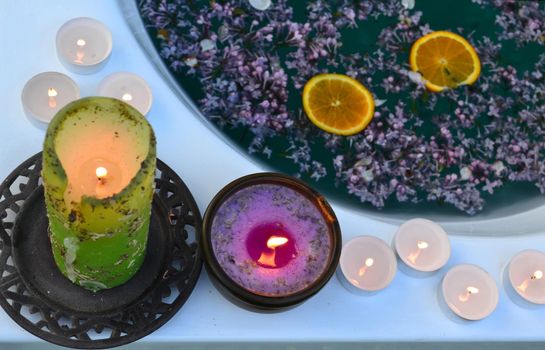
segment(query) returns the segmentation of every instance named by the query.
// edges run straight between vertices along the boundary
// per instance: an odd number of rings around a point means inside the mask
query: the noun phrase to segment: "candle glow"
[[[284,245],[289,241],[286,237],[272,236],[267,241],[267,247],[272,250],[269,252],[263,252],[257,262],[265,266],[272,267],[277,267],[275,260],[276,256],[276,248],[280,246]]]
[[[361,267],[358,273],[358,274],[360,277],[364,275],[368,268],[369,267],[373,266],[374,262],[374,259],[370,258],[367,258],[365,261],[364,266]]]
[[[469,286],[468,286],[465,294],[459,296],[459,300],[462,302],[467,302],[472,294],[476,294],[479,293],[479,289],[477,287]]]
[[[422,251],[423,250],[428,248],[429,246],[429,244],[425,241],[418,241],[417,243],[417,247],[418,249],[410,254],[409,255],[407,258],[408,260],[414,264],[415,264]]]
[[[97,177],[100,183],[101,182],[102,182],[107,175],[108,173],[107,169],[105,167],[99,166],[101,167],[97,167],[95,172]]]
[[[133,96],[129,93],[126,93],[122,95],[122,100],[125,101],[131,101],[133,100]]]
[[[146,81],[141,77],[132,73],[126,72],[116,72],[104,78],[99,85],[97,91],[98,95],[115,98],[127,103],[138,110],[145,115],[149,112],[153,99],[151,90]]]
[[[536,280],[540,280],[543,276],[543,272],[540,270],[536,270],[530,277],[530,278],[525,280],[519,285],[516,287],[522,292],[526,292],[527,289],[531,281]]]
[[[57,106],[57,102],[55,98],[58,94],[55,88],[48,88],[48,95],[49,99],[48,101],[48,105],[50,108],[54,108]]]

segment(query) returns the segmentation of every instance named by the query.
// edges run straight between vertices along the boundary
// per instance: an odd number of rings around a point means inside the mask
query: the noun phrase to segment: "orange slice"
[[[446,31],[435,31],[420,38],[413,44],[410,54],[410,64],[413,71],[418,72],[422,75],[426,87],[430,90],[438,92],[448,88],[453,88],[462,85],[468,85],[474,83],[477,79],[481,70],[481,66],[479,58],[475,50],[468,41],[459,35]]]
[[[374,101],[372,96],[365,86],[349,76],[338,74],[321,74],[313,77],[306,83],[303,92],[303,104],[306,114],[313,124],[323,130],[334,134],[347,136],[355,134],[361,131],[369,124],[373,117],[374,113]]]

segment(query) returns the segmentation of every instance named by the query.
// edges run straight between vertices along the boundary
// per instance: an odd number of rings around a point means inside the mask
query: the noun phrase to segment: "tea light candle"
[[[508,274],[510,283],[514,290],[524,299],[535,304],[545,304],[545,280],[544,276],[545,268],[545,253],[535,250],[524,250],[513,257],[508,267]]]
[[[133,108],[114,99],[98,97],[75,100],[58,113],[49,125],[44,144],[42,177],[44,185],[46,206],[50,225],[50,239],[55,261],[61,272],[74,283],[92,290],[111,288],[126,282],[139,270],[145,255],[154,185],[156,154],[153,130],[145,118]]]
[[[118,99],[134,107],[144,115],[147,115],[152,105],[152,92],[145,80],[139,76],[128,72],[116,72],[104,78],[99,85],[98,90],[98,95],[110,97]]]
[[[397,271],[397,262],[394,254],[392,250],[383,240],[370,236],[360,236],[352,239],[346,243],[342,250],[340,261],[340,268],[343,276],[350,286],[362,291],[369,292],[379,291],[387,287],[391,283],[395,276]]]
[[[416,270],[426,272],[436,271],[445,265],[450,256],[450,244],[447,233],[437,224],[429,220],[417,218],[407,221],[400,226],[394,238],[394,245],[398,255],[404,263]]]
[[[446,274],[443,279],[442,286],[442,293],[445,301],[449,308],[457,315],[468,320],[480,320],[490,315],[496,308],[498,301],[498,289],[495,282],[489,274],[484,270],[477,266],[469,264],[462,264],[452,267]]]
[[[340,231],[334,214],[325,199],[298,180],[278,174],[264,173],[244,177],[228,185],[215,197],[205,213],[204,226],[204,250],[207,264],[214,282],[231,297],[244,304],[263,309],[276,309],[293,306],[305,300],[320,290],[335,271],[340,253]]]
[[[24,111],[29,117],[48,124],[57,112],[66,105],[80,97],[80,90],[76,83],[66,75],[56,72],[45,72],[32,77],[25,85],[22,91],[21,98]]]
[[[81,17],[70,20],[61,26],[57,33],[56,40],[56,44],[57,54],[61,62],[71,71],[82,74],[89,74],[97,71],[103,67],[110,56],[112,48],[112,35],[109,29],[103,24],[95,19],[85,17]]]

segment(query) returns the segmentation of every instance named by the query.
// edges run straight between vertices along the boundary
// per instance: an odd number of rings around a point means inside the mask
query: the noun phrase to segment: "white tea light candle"
[[[76,73],[83,74],[88,74],[93,73],[102,68],[107,61],[112,51],[112,35],[109,29],[103,24],[95,19],[85,17],[81,17],[70,20],[61,26],[57,33],[56,42],[57,55],[66,68]]]
[[[360,236],[352,239],[346,243],[342,250],[340,261],[340,269],[346,281],[357,290],[369,292],[377,291],[386,288],[391,282],[395,276],[397,269],[397,262],[394,254],[391,248],[383,241],[375,237],[369,236]]]
[[[394,243],[395,248],[401,260],[410,267],[418,271],[427,272],[436,271],[445,265],[450,256],[450,244],[447,233],[439,225],[432,221],[425,219],[418,218],[407,221],[400,226],[395,236]]]
[[[116,72],[104,78],[99,85],[97,92],[99,96],[109,97],[118,99],[132,106],[145,116],[148,113],[152,104],[152,92],[145,80],[139,76],[135,74],[127,72]]]
[[[33,118],[41,122],[49,123],[59,110],[72,101],[79,99],[80,95],[80,90],[76,83],[70,78],[62,73],[54,72],[45,72],[32,77],[25,85],[22,91],[21,97],[23,108],[28,117]]]
[[[514,256],[509,264],[508,269],[509,282],[515,291],[524,299],[535,304],[545,304],[545,253],[537,250],[524,250]]]
[[[468,320],[480,320],[490,315],[496,308],[498,301],[498,289],[494,280],[486,271],[476,265],[466,264],[463,264],[452,267],[446,274],[443,279],[442,286],[442,293],[445,301],[449,308],[457,315]]]

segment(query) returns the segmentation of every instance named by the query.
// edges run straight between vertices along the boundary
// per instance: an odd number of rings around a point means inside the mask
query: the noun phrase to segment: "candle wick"
[[[479,292],[479,289],[475,287],[471,286],[470,286],[466,288],[466,293],[462,295],[459,295],[458,298],[461,302],[466,302],[470,299],[471,295],[480,293]]]

